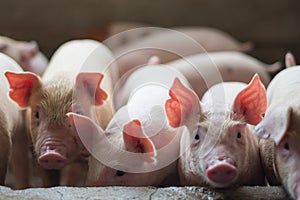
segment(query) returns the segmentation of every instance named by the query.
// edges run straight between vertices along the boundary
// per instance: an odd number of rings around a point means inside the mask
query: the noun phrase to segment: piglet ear
[[[11,99],[17,103],[20,107],[25,107],[29,106],[29,101],[31,96],[33,92],[37,92],[41,87],[42,85],[41,81],[39,77],[33,73],[29,72],[20,73],[10,72],[5,72],[5,75],[9,83],[10,87],[9,95]]]
[[[234,113],[244,117],[247,123],[254,125],[257,125],[263,118],[262,116],[265,112],[267,108],[267,98],[266,91],[264,86],[261,82],[259,77],[258,74],[255,74],[250,83],[241,91],[239,93],[236,97],[233,104],[233,108],[232,109]]]
[[[289,67],[297,65],[296,64],[295,58],[294,57],[292,53],[290,52],[288,52],[285,56],[285,63],[286,67]]]
[[[87,150],[90,152],[92,152],[94,148],[94,144],[98,144],[101,139],[105,136],[104,130],[99,126],[96,124],[89,118],[85,116],[76,114],[76,113],[69,112],[67,114],[70,124],[73,128],[77,134],[76,140],[80,150]]]
[[[106,92],[102,89],[100,87],[101,82],[104,76],[100,73],[80,73],[77,75],[76,82],[76,89],[79,89],[79,91],[83,91],[81,90],[87,91],[88,95],[90,95],[91,98],[94,98],[94,101],[95,105],[102,105],[107,98],[107,96]]]
[[[253,133],[259,137],[266,139],[270,136],[275,142],[277,146],[280,142],[285,136],[287,132],[289,126],[291,113],[292,113],[292,108],[287,106],[280,106],[271,111],[255,128]]]
[[[141,124],[139,120],[132,120],[132,121],[125,125],[123,129],[123,137],[126,150],[127,150],[134,153],[150,153],[150,157],[154,157],[156,156],[156,152],[155,147],[153,143],[144,133],[142,129]]]
[[[196,124],[199,120],[201,111],[200,102],[198,96],[190,89],[186,87],[182,84],[178,78],[175,78],[175,79],[171,88],[169,92],[169,96],[172,97],[166,101],[165,106],[166,113],[170,126],[176,128],[182,125],[184,125],[188,126],[192,124]]]

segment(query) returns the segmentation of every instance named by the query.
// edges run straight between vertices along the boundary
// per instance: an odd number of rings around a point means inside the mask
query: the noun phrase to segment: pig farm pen
[[[111,22],[131,22],[144,23],[153,26],[165,27],[180,26],[208,26],[218,28],[229,33],[240,41],[252,41],[255,47],[249,54],[266,63],[283,62],[284,56],[287,51],[291,51],[296,56],[296,61],[300,62],[300,30],[299,26],[300,16],[300,0],[266,0],[262,1],[258,0],[249,1],[243,0],[229,0],[225,1],[209,0],[192,0],[188,1],[182,0],[149,1],[145,0],[136,1],[132,0],[75,0],[71,1],[63,0],[42,1],[36,0],[27,1],[9,0],[2,0],[0,4],[0,15],[1,35],[5,35],[18,40],[36,40],[41,50],[49,57],[59,45],[71,39],[75,39],[89,30],[101,29]],[[273,200],[289,199],[282,187],[247,187],[236,187],[224,190],[218,190],[195,186],[187,187],[169,187],[165,188],[145,187],[65,187],[41,188],[31,188],[23,190],[13,190],[8,187],[0,186],[0,199],[123,199],[246,199],[258,199]],[[99,38],[106,34],[104,30],[102,36],[99,32]]]

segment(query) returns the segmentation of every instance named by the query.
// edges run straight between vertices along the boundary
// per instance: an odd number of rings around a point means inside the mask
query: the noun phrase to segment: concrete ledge
[[[15,200],[44,200],[48,199],[54,200],[59,199],[63,200],[88,199],[95,199],[99,200],[103,199],[107,200],[112,199],[153,199],[157,200],[166,199],[200,199],[219,200],[228,199],[233,200],[237,199],[250,200],[254,199],[267,200],[284,200],[289,199],[287,195],[281,187],[240,187],[223,190],[217,190],[201,187],[170,187],[166,188],[144,187],[90,187],[86,188],[70,187],[37,188],[33,188],[22,190],[13,190],[7,187],[0,186],[0,200],[14,199]]]

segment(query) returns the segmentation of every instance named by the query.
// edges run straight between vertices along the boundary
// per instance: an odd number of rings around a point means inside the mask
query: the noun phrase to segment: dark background
[[[218,28],[230,34],[241,41],[251,41],[255,44],[255,49],[249,53],[265,62],[270,63],[283,59],[286,51],[293,51],[299,64],[300,60],[300,0],[50,0],[0,0],[0,25],[1,29],[0,34],[5,35],[20,40],[36,40],[39,44],[42,51],[49,57],[59,45],[68,40],[76,38],[80,32],[101,27],[111,22],[118,21],[128,21],[146,23],[155,26],[169,27],[174,26],[193,26],[197,25],[202,26],[209,26]]]

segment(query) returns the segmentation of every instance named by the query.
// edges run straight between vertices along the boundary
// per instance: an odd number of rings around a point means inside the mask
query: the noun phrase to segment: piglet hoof
[[[206,175],[209,181],[213,182],[214,184],[218,186],[219,185],[221,186],[228,185],[233,182],[237,175],[237,171],[236,167],[226,163],[222,163],[217,165],[216,165],[207,169],[206,171]]]
[[[38,160],[39,165],[46,169],[60,169],[64,167],[67,163],[67,158],[58,153],[54,151],[51,152],[48,152],[39,157]]]

